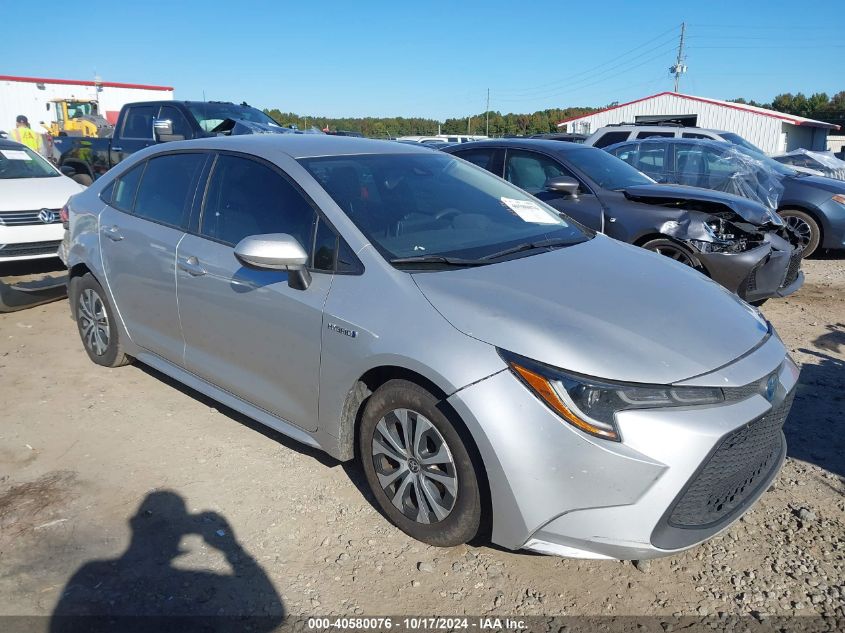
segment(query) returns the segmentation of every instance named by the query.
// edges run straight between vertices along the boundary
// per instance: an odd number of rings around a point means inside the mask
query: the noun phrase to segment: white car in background
[[[84,190],[83,186],[64,175],[49,162],[22,144],[0,138],[0,262],[56,257],[64,232],[60,215],[62,208],[70,197]]]

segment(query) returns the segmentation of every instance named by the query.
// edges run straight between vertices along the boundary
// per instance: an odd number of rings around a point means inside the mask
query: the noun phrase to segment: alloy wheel
[[[434,425],[424,415],[409,409],[395,409],[380,419],[373,434],[372,445],[372,458],[379,483],[394,506],[408,518],[422,524],[436,523],[446,518],[455,506],[458,489],[457,472],[452,454],[444,438]]]
[[[83,342],[90,351],[99,357],[105,354],[108,348],[110,337],[110,326],[107,312],[103,301],[97,292],[89,288],[85,288],[78,298],[78,320]]]
[[[669,244],[661,244],[653,248],[653,251],[661,255],[666,256],[685,265],[695,268],[696,264],[686,252],[680,248]]]
[[[787,227],[795,233],[799,240],[800,248],[804,251],[812,239],[812,229],[808,223],[801,218],[796,216],[787,216],[783,218]]]

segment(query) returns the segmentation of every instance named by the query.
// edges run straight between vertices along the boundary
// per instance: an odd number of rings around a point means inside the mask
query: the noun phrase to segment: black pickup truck
[[[259,110],[248,105],[214,101],[206,102],[184,101],[151,101],[126,104],[121,109],[111,138],[87,138],[66,136],[54,138],[54,157],[61,171],[83,185],[90,185],[94,180],[131,154],[151,145],[163,142],[221,135],[275,133],[295,133],[293,129],[280,126],[271,118]]]

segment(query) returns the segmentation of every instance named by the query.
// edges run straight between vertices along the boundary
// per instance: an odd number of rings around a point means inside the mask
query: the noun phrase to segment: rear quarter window
[[[596,140],[593,144],[594,147],[601,148],[605,147],[627,140],[629,136],[630,132],[626,131],[612,131],[605,133],[598,138]]]

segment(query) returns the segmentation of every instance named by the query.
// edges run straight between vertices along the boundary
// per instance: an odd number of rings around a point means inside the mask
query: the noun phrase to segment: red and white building
[[[590,134],[607,125],[623,123],[649,123],[658,124],[669,119],[680,120],[683,124],[736,133],[770,154],[778,154],[800,148],[823,151],[827,149],[827,136],[830,131],[840,129],[836,125],[753,106],[672,92],[663,92],[640,99],[603,109],[593,113],[567,119],[558,124],[559,131]]]
[[[0,130],[7,131],[15,127],[15,118],[22,114],[27,116],[31,126],[35,131],[44,132],[41,122],[48,124],[55,116],[52,109],[48,110],[47,105],[52,99],[75,99],[87,101],[99,101],[99,112],[114,124],[121,108],[126,103],[140,101],[173,99],[174,87],[164,86],[122,83],[103,81],[92,81],[10,76],[0,75]]]

